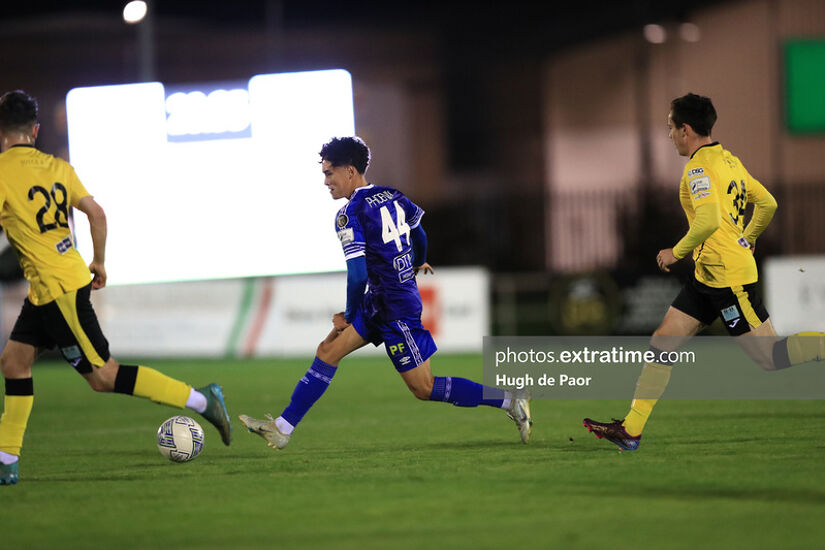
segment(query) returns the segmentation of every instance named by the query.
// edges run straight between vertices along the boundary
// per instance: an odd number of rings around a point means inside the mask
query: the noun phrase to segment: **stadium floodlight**
[[[684,41],[693,43],[701,41],[701,30],[699,26],[693,23],[687,22],[683,22],[679,27],[679,32],[680,36]]]
[[[667,32],[664,26],[657,24],[646,24],[643,29],[643,37],[649,42],[655,44],[663,44],[667,39]]]
[[[124,6],[123,13],[123,19],[128,24],[136,24],[141,22],[146,16],[148,9],[147,3],[143,0],[134,0],[129,2]]]

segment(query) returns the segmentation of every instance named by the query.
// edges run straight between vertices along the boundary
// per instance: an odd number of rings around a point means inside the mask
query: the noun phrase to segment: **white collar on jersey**
[[[357,187],[353,192],[347,200],[351,200],[355,197],[356,193],[362,190],[372,189],[375,186],[372,184],[368,184],[365,186]]]

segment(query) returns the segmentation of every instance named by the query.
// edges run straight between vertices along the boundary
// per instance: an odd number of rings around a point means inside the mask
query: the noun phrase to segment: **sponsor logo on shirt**
[[[60,254],[64,254],[73,247],[73,244],[70,236],[67,236],[56,244],[56,249]]]
[[[708,192],[702,192],[697,195],[693,196],[694,200],[697,200],[710,196],[710,193]]]
[[[338,237],[342,244],[345,245],[351,244],[354,240],[354,231],[351,227],[337,232]]]
[[[700,167],[699,168],[695,168],[688,171],[687,174],[688,178],[704,174],[704,169]]]
[[[711,186],[709,176],[703,176],[690,180],[689,182],[691,194],[695,195],[700,192],[710,190]]]

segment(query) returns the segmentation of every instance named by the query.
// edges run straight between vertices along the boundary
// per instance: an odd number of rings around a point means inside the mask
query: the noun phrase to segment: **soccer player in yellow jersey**
[[[753,252],[756,240],[769,224],[777,207],[776,201],[760,182],[753,178],[738,159],[710,137],[717,115],[710,98],[688,93],[672,101],[668,119],[669,136],[680,155],[689,157],[680,182],[680,201],[689,222],[689,232],[673,247],[658,252],[657,265],[666,273],[672,264],[691,253],[695,264],[695,271],[672,304],[651,340],[651,348],[660,359],[660,352],[673,351],[719,316],[722,320],[729,334],[736,337],[747,354],[765,370],[777,370],[801,363],[825,358],[825,332],[805,332],[781,339],[777,338],[767,312],[754,288],[758,277]],[[584,426],[597,436],[608,440],[625,450],[638,449],[643,428],[654,406],[668,383],[672,365],[663,360],[644,364],[629,412],[625,418],[607,423],[584,418]],[[748,202],[755,205],[749,224],[745,225],[744,215]]]
[[[106,219],[103,209],[86,190],[69,163],[37,150],[34,145],[39,129],[36,100],[18,89],[0,96],[0,223],[17,254],[30,290],[9,339],[0,356],[0,368],[5,381],[4,409],[0,422],[0,485],[16,484],[19,478],[18,464],[24,433],[33,403],[33,382],[31,368],[40,349],[57,347],[66,361],[70,363],[95,391],[130,394],[180,408],[187,407],[201,414],[218,429],[225,445],[231,441],[231,426],[220,386],[211,384],[197,390],[148,367],[120,364],[111,356],[90,301],[90,291],[106,286],[105,253]],[[89,219],[94,256],[88,267],[74,246],[70,225],[70,207],[83,212]]]

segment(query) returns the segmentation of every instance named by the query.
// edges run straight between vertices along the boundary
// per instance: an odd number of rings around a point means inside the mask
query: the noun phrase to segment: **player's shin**
[[[147,398],[155,402],[181,408],[186,406],[191,393],[191,386],[183,382],[165,375],[154,369],[144,366],[120,365],[115,381],[114,392]]]
[[[499,408],[504,408],[505,400],[509,406],[510,399],[504,390],[497,388],[487,387],[467,379],[454,377],[434,377],[432,392],[430,396],[431,401],[449,402],[456,406],[467,407],[473,407],[484,405]]]
[[[781,369],[786,368],[811,361],[820,361],[825,360],[825,333],[812,331],[798,333],[779,340],[774,344],[773,355],[773,363],[775,369]]]
[[[632,436],[637,436],[641,434],[649,416],[657,402],[665,390],[670,378],[672,365],[649,362],[643,366],[642,372],[637,382],[636,388],[630,410],[624,420],[623,425],[627,433]]]
[[[0,420],[0,451],[9,455],[20,455],[24,435],[33,404],[33,378],[23,379],[5,379],[5,388],[4,411]]]
[[[282,413],[281,418],[294,428],[314,404],[325,392],[332,380],[337,368],[316,357],[312,365],[302,379],[298,382],[292,395],[290,403]]]

